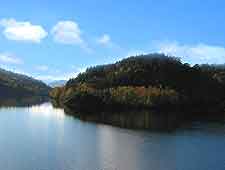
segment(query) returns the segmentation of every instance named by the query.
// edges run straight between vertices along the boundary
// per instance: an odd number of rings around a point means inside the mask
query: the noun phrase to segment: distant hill
[[[64,86],[65,85],[67,81],[65,80],[58,80],[56,81],[50,82],[48,85],[53,88],[56,87]]]
[[[48,96],[49,91],[51,88],[41,81],[25,75],[20,74],[5,70],[0,68],[0,100],[8,98],[16,98],[34,96]]]

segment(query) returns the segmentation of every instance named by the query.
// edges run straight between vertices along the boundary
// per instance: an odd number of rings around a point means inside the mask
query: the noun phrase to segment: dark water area
[[[191,124],[185,125],[172,132],[154,132],[146,130],[130,130],[97,123],[86,122],[65,114],[63,109],[53,107],[51,103],[43,103],[45,104],[23,107],[0,107],[0,169],[3,170],[221,170],[225,169],[225,123],[195,122]]]

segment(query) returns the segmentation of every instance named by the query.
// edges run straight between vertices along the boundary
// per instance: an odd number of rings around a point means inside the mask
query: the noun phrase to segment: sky
[[[88,67],[101,64],[112,63],[132,55],[144,54],[158,52],[180,57],[183,62],[187,62],[191,64],[200,64],[204,63],[215,64],[220,64],[225,63],[225,2],[222,0],[190,0],[186,1],[182,0],[65,0],[61,1],[51,0],[4,0],[0,0],[0,67],[9,70],[28,75],[46,82],[57,80],[66,80],[75,76],[80,72],[84,71]]]

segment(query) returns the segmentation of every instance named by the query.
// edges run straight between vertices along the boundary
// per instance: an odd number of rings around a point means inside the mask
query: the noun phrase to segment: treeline
[[[84,83],[68,88],[62,87],[58,87],[51,91],[50,96],[51,96],[59,101],[63,101],[63,104],[80,112],[86,112],[93,113],[102,111],[111,112],[120,111],[152,109],[162,110],[163,109],[170,109],[172,106],[175,107],[179,101],[179,94],[175,90],[167,88],[163,89],[163,88],[154,87],[148,86],[150,87],[136,86],[121,86],[110,88],[100,89],[96,89]]]
[[[20,74],[14,73],[10,71],[7,71],[3,69],[0,69],[0,90],[1,96],[0,94],[0,99],[3,100],[6,98],[17,98],[31,96],[48,96],[48,94],[51,88],[44,83],[40,81],[30,77]]]
[[[102,65],[89,68],[83,73],[81,73],[75,78],[68,81],[65,87],[61,88],[56,88],[51,94],[55,99],[58,93],[58,98],[66,104],[71,106],[76,104],[76,108],[82,105],[91,106],[91,104],[96,107],[99,103],[100,108],[105,108],[102,106],[105,106],[111,110],[117,106],[129,108],[135,107],[150,108],[181,108],[222,107],[225,97],[225,67],[222,65],[197,65],[191,66],[186,63],[182,63],[179,58],[167,56],[163,54],[151,54],[147,55],[133,56],[115,63],[115,64]]]

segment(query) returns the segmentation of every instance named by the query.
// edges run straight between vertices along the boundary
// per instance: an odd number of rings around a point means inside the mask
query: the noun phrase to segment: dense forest
[[[192,66],[187,63],[183,63],[179,58],[175,57],[167,56],[163,54],[151,54],[147,55],[134,56],[124,59],[113,64],[102,65],[89,68],[84,72],[79,74],[76,78],[70,79],[64,87],[58,87],[51,91],[50,96],[62,104],[82,113],[93,113],[126,111],[155,110],[159,112],[167,112],[169,111],[195,113],[193,112],[221,112],[224,110],[225,94],[225,69],[224,65],[210,65],[206,64],[202,65],[196,65]]]
[[[1,101],[12,98],[14,99],[18,98],[36,96],[48,96],[48,94],[51,88],[44,83],[40,81],[30,77],[20,74],[14,73],[10,71],[7,71],[3,69],[0,69],[0,101]]]
[[[124,59],[113,64],[103,65],[88,68],[85,72],[81,73],[76,77],[68,81],[65,86],[54,88],[50,93],[51,98],[57,103],[67,108],[74,113],[81,113],[81,115],[94,115],[101,116],[97,119],[103,122],[111,122],[115,117],[114,113],[122,113],[116,116],[116,124],[122,125],[127,120],[127,127],[134,127],[133,125],[140,127],[149,127],[149,124],[153,119],[151,114],[151,119],[146,118],[146,113],[142,114],[144,111],[158,113],[165,113],[166,120],[161,121],[161,117],[159,122],[168,122],[168,118],[172,118],[167,113],[180,113],[174,117],[184,118],[195,117],[200,115],[204,117],[209,116],[215,117],[224,113],[225,103],[225,65],[194,65],[192,66],[187,63],[183,63],[179,58],[175,57],[167,56],[163,54],[150,54],[146,55],[134,56]],[[135,114],[125,114],[123,113],[135,112]],[[141,119],[137,125],[138,119]],[[120,120],[124,120],[121,124]],[[165,123],[158,123],[164,125]],[[124,117],[124,115],[130,115]]]

